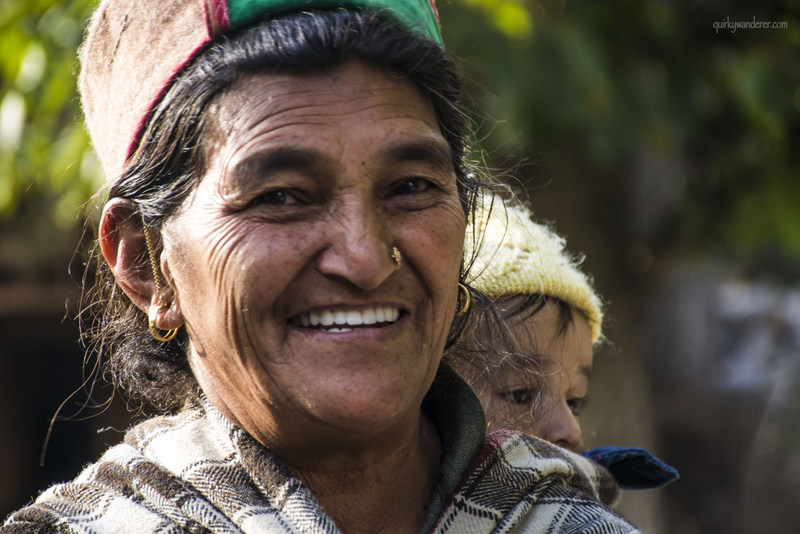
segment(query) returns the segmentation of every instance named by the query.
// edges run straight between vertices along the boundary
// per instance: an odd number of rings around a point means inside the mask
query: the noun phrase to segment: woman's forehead
[[[217,121],[222,128],[236,126],[233,120],[244,126],[263,115],[278,119],[283,115],[299,114],[308,116],[308,120],[331,113],[330,104],[337,104],[336,112],[345,113],[362,110],[379,102],[383,107],[392,106],[397,113],[409,116],[414,115],[427,116],[435,121],[435,115],[430,98],[407,78],[398,76],[388,69],[377,64],[356,59],[352,59],[336,67],[312,71],[287,71],[256,73],[238,80],[219,98],[215,105]]]
[[[255,75],[241,81],[220,97],[215,106],[215,117],[206,139],[211,161],[218,156],[224,166],[232,168],[260,152],[291,147],[295,151],[340,153],[343,158],[360,150],[376,151],[413,143],[439,148],[443,162],[450,166],[450,149],[441,133],[430,99],[408,80],[394,76],[387,70],[362,61],[349,61],[338,68],[316,73],[284,73]]]

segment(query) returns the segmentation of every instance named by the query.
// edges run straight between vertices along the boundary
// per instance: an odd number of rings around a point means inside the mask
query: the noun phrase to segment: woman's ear
[[[128,199],[113,198],[104,206],[99,228],[99,243],[103,256],[110,267],[118,285],[137,307],[149,315],[152,304],[157,302],[160,296],[156,294],[156,286],[148,252],[147,244],[143,230],[143,223],[134,203]]]

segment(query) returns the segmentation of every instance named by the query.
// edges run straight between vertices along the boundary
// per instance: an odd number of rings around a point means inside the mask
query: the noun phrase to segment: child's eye
[[[528,388],[522,388],[518,389],[508,390],[503,392],[503,397],[508,401],[520,405],[528,405],[532,403],[535,397],[535,394],[533,390]]]
[[[583,410],[585,409],[588,402],[588,398],[584,397],[580,398],[576,397],[577,398],[568,399],[567,404],[571,412],[575,417],[579,417]]]

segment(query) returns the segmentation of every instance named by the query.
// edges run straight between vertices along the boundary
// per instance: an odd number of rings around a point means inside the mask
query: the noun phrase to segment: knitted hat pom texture
[[[506,203],[499,199],[491,199],[477,210],[475,239],[469,234],[465,243],[465,258],[474,258],[470,283],[476,289],[492,297],[508,296],[521,294],[532,295],[539,294],[559,299],[582,312],[586,317],[591,328],[592,342],[596,344],[602,335],[602,302],[592,286],[592,280],[578,268],[582,259],[570,255],[566,248],[566,240],[546,225],[535,222],[529,209],[523,205]]]

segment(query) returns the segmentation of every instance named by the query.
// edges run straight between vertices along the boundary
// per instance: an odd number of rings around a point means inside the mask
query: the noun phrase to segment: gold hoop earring
[[[471,303],[471,295],[469,290],[463,284],[459,283],[458,286],[459,292],[463,291],[465,296],[464,297],[464,303],[461,307],[456,313],[456,317],[461,317],[467,312],[470,307]],[[459,302],[461,299],[459,295]]]
[[[149,319],[148,323],[148,327],[152,337],[158,341],[164,342],[168,342],[175,338],[179,330],[178,328],[168,330],[164,330],[158,329],[155,325],[155,319]]]
[[[142,226],[144,236],[155,284],[159,302],[159,310],[163,310],[169,307],[163,296],[162,287],[150,238],[149,233],[143,219]],[[168,342],[175,338],[180,328],[165,330],[157,328],[155,324],[155,318],[148,318],[148,328],[153,338],[162,342]]]
[[[398,267],[400,267],[402,263],[402,255],[399,249],[395,246],[394,248],[393,246],[390,256],[395,262]]]

